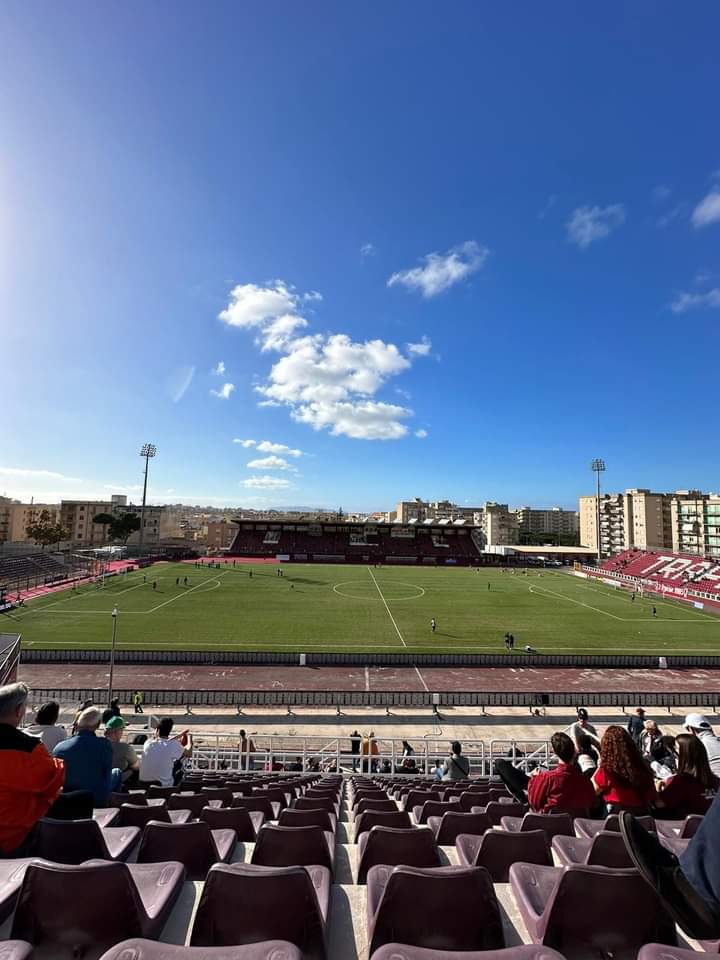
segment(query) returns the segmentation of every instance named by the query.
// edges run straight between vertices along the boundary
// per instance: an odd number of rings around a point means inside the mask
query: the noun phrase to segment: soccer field
[[[503,652],[505,632],[513,632],[517,654],[528,644],[541,653],[715,653],[720,647],[720,618],[676,602],[636,598],[597,582],[550,570],[508,573],[498,569],[345,566],[335,565],[286,565],[280,578],[274,565],[247,565],[196,568],[191,564],[161,564],[143,571],[109,579],[102,588],[92,585],[43,597],[0,618],[0,632],[21,632],[25,646],[49,648],[105,648],[111,644],[111,608],[118,607],[118,649],[258,650],[304,652],[338,651]],[[438,621],[436,634],[431,633],[430,619]]]

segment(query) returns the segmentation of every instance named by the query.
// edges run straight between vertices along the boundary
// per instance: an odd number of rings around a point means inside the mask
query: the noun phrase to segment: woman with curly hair
[[[629,811],[646,814],[655,801],[656,793],[651,770],[644,760],[637,746],[628,732],[622,727],[613,725],[607,728],[601,740],[599,768],[592,779],[597,793],[605,802],[610,813],[628,809]]]

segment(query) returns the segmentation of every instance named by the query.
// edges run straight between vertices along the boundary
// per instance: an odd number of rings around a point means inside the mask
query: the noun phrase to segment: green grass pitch
[[[715,653],[720,647],[720,617],[675,602],[638,597],[633,604],[628,593],[558,571],[504,572],[498,569],[347,566],[335,565],[285,565],[280,578],[274,565],[262,564],[196,568],[191,564],[161,564],[144,571],[107,579],[103,588],[90,585],[31,601],[22,609],[0,616],[0,632],[21,632],[25,646],[44,648],[108,648],[111,642],[111,608],[118,608],[118,645],[120,649],[260,650],[302,652],[340,651],[503,652],[505,631],[514,633],[517,654],[528,644],[541,653],[601,653],[658,654],[676,652]],[[437,620],[437,633],[431,634],[430,619]]]

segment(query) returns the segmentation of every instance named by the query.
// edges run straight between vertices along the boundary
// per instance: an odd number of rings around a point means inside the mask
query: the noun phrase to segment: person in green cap
[[[105,737],[110,741],[112,748],[112,768],[120,770],[122,787],[127,790],[131,788],[137,783],[139,775],[139,759],[132,745],[124,740],[125,721],[119,716],[112,716],[105,725]]]

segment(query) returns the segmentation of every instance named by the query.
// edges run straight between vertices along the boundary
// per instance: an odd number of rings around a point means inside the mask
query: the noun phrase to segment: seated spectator
[[[390,761],[386,759],[382,761],[379,773],[390,774],[392,773],[392,769]]]
[[[628,731],[635,742],[639,744],[640,738],[643,734],[646,721],[645,718],[645,710],[641,707],[637,707],[634,715],[630,717],[627,726]]]
[[[439,757],[435,762],[433,769],[431,770],[431,774],[436,780],[441,781],[443,776],[443,765],[442,761]]]
[[[36,713],[35,722],[26,728],[25,732],[40,739],[50,753],[58,743],[67,738],[65,727],[57,723],[60,707],[56,701],[50,701],[39,708]]]
[[[662,736],[662,732],[655,721],[651,720],[647,720],[644,724],[644,730],[639,739],[638,745],[644,758],[648,758],[652,755],[654,747],[660,740]]]
[[[695,713],[690,713],[685,719],[684,725],[687,732],[697,737],[701,742],[706,750],[711,769],[716,776],[720,776],[720,739],[715,735],[709,722],[705,716]]]
[[[0,857],[19,857],[32,854],[32,832],[38,820],[48,813],[61,792],[64,780],[63,762],[52,758],[39,738],[27,734],[18,729],[25,715],[29,688],[21,682],[0,687]]]
[[[294,762],[290,763],[287,767],[288,771],[295,772],[302,772],[303,768],[301,757],[296,757]]]
[[[582,774],[588,778],[593,776],[598,766],[599,760],[599,755],[593,744],[593,742],[589,736],[585,734],[581,734],[578,739],[578,747],[576,759],[579,768]]]
[[[53,756],[64,761],[65,767],[65,788],[69,791],[89,791],[93,795],[95,807],[104,807],[108,805],[110,792],[120,788],[120,773],[112,768],[112,746],[106,738],[96,736],[96,732],[100,724],[101,712],[97,707],[89,707],[81,713],[77,721],[77,734],[59,743],[53,750]]]
[[[442,770],[443,771],[442,780],[449,781],[467,779],[469,776],[470,765],[467,757],[462,756],[462,744],[458,741],[454,741],[451,746],[451,750],[449,758],[444,762]]]
[[[698,738],[690,734],[681,734],[676,738],[677,754],[677,773],[662,784],[655,805],[661,811],[663,816],[669,816],[674,819],[682,819],[691,814],[705,814],[710,806],[712,795],[717,792],[720,781],[712,772],[705,749]]]
[[[414,774],[418,773],[417,765],[413,757],[407,756],[401,761],[399,768],[399,772],[403,774]]]
[[[114,715],[105,723],[105,737],[110,741],[112,748],[112,767],[120,771],[121,779],[121,786],[126,789],[136,786],[139,778],[140,761],[132,745],[123,740],[124,734],[125,722],[120,715]]]
[[[600,750],[600,765],[592,779],[597,794],[605,803],[610,813],[627,809],[645,815],[657,799],[650,768],[644,761],[637,746],[628,732],[624,728],[614,725],[607,728],[602,738]]]
[[[589,736],[594,746],[599,746],[600,743],[595,726],[589,720],[589,716],[588,711],[584,708],[578,708],[577,713],[577,721],[571,725],[567,732],[574,742],[577,750],[579,746],[579,740],[580,736],[584,735]]]
[[[162,786],[173,786],[175,782],[176,770],[175,764],[186,757],[191,757],[193,748],[192,737],[187,730],[174,737],[170,737],[174,724],[173,719],[168,717],[161,720],[156,730],[153,738],[146,741],[140,765],[140,781],[147,783],[156,783]]]
[[[402,757],[410,757],[415,752],[413,747],[412,747],[407,740],[402,740]]]
[[[554,753],[560,761],[555,769],[543,772],[536,769],[531,774],[528,785],[528,799],[531,807],[535,812],[548,813],[558,809],[570,812],[581,811],[589,811],[594,806],[595,798],[592,784],[575,763],[575,747],[570,737],[564,733],[558,732],[551,737],[551,745]]]
[[[282,763],[274,757],[270,757],[270,759],[266,767],[266,772],[278,772],[283,770],[284,768]]]

